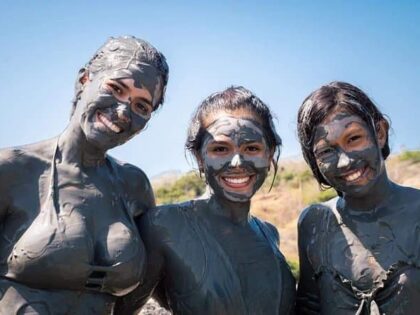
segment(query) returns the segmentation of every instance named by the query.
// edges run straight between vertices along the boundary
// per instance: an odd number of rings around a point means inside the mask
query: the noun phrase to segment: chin
[[[368,196],[370,192],[376,181],[377,180],[371,180],[367,182],[359,184],[360,185],[354,185],[343,187],[342,192],[346,195],[359,198]]]

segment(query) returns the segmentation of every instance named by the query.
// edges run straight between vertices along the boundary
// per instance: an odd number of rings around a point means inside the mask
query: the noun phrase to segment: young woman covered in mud
[[[302,214],[299,221],[300,279],[298,289],[297,314],[399,314],[410,315],[419,314],[420,306],[420,190],[399,186],[388,178],[384,161],[389,155],[388,137],[389,125],[388,121],[363,91],[350,84],[342,82],[333,82],[316,90],[306,98],[299,111],[298,118],[298,130],[304,156],[320,186],[335,188],[339,196],[325,203],[309,206]]]
[[[116,160],[107,154],[107,150],[124,143],[141,131],[149,120],[153,111],[162,103],[168,76],[168,69],[164,56],[145,41],[131,37],[109,39],[80,72],[76,84],[76,94],[69,126],[57,137],[40,143],[0,150],[0,314],[111,314],[116,298],[133,290],[141,281],[146,259],[144,247],[134,222],[135,218],[154,205],[154,197],[148,179],[142,171],[136,167]]]
[[[273,158],[281,143],[273,125],[270,110],[261,100],[243,87],[232,87],[209,96],[197,109],[190,125],[186,147],[196,158],[200,172],[204,173],[210,193],[206,198],[189,201],[185,203],[158,207],[140,218],[139,227],[146,245],[148,256],[148,269],[144,284],[122,299],[121,304],[116,306],[116,314],[135,314],[155,289],[154,295],[175,314],[225,315],[292,314],[294,310],[294,299],[295,291],[294,280],[283,256],[278,249],[279,235],[274,226],[249,214],[251,198],[264,182],[271,163],[276,167],[276,162]]]

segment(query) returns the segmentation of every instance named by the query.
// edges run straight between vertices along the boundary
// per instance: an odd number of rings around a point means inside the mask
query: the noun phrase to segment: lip
[[[341,175],[340,178],[342,180],[350,184],[358,182],[363,179],[365,178],[369,171],[369,167],[367,166],[363,166],[365,167],[355,169],[347,172]]]
[[[256,177],[256,175],[247,173],[243,172],[245,173],[229,174],[223,174],[219,175],[219,181],[223,184],[221,185],[231,191],[236,191],[240,192],[241,191],[248,190],[254,184]]]
[[[123,128],[113,122],[109,120],[107,116],[99,111],[97,111],[96,114],[96,121],[98,122],[114,133],[118,134],[123,132],[124,131]]]

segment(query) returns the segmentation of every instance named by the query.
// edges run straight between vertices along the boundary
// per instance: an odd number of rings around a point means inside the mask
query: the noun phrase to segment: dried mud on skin
[[[172,313],[159,306],[159,305],[155,300],[151,299],[146,303],[146,304],[138,315],[171,315]]]

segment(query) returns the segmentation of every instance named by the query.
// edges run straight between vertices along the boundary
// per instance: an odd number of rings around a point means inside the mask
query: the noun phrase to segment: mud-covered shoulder
[[[175,239],[177,239],[177,235],[181,235],[183,230],[188,230],[190,227],[189,216],[184,213],[187,211],[191,211],[192,207],[191,202],[185,202],[187,203],[164,205],[152,208],[137,218],[136,217],[136,222],[142,237],[146,244],[146,247],[151,244],[154,248],[159,243],[159,248],[163,248],[164,244],[170,243]]]
[[[41,142],[22,146],[0,149],[0,181],[10,186],[14,183],[18,183],[23,178],[27,178],[28,175],[36,176],[41,171],[50,165],[54,153],[55,143],[54,139],[52,139]]]
[[[396,185],[396,186],[398,190],[398,201],[404,202],[415,207],[415,208],[420,210],[419,208],[420,206],[420,190],[416,188],[404,186]]]
[[[329,200],[323,203],[315,204],[310,205],[302,211],[299,217],[298,222],[298,230],[304,229],[308,229],[310,225],[321,225],[326,216],[330,214],[333,208],[335,208],[339,197],[334,198]]]
[[[117,171],[117,176],[119,180],[124,186],[124,190],[127,194],[128,200],[130,204],[131,211],[135,217],[144,213],[155,206],[155,198],[151,184],[146,174],[138,167],[132,164],[120,161],[108,155],[107,157],[110,162]]]
[[[258,218],[254,216],[253,215],[253,219],[258,222],[259,226],[263,229],[264,233],[268,236],[270,240],[274,242],[278,247],[280,243],[280,235],[277,229],[274,225],[269,222]]]
[[[155,226],[165,227],[166,228],[175,227],[186,220],[185,212],[189,212],[193,211],[194,207],[193,201],[188,201],[182,203],[163,205],[158,206],[149,210],[143,217]]]

